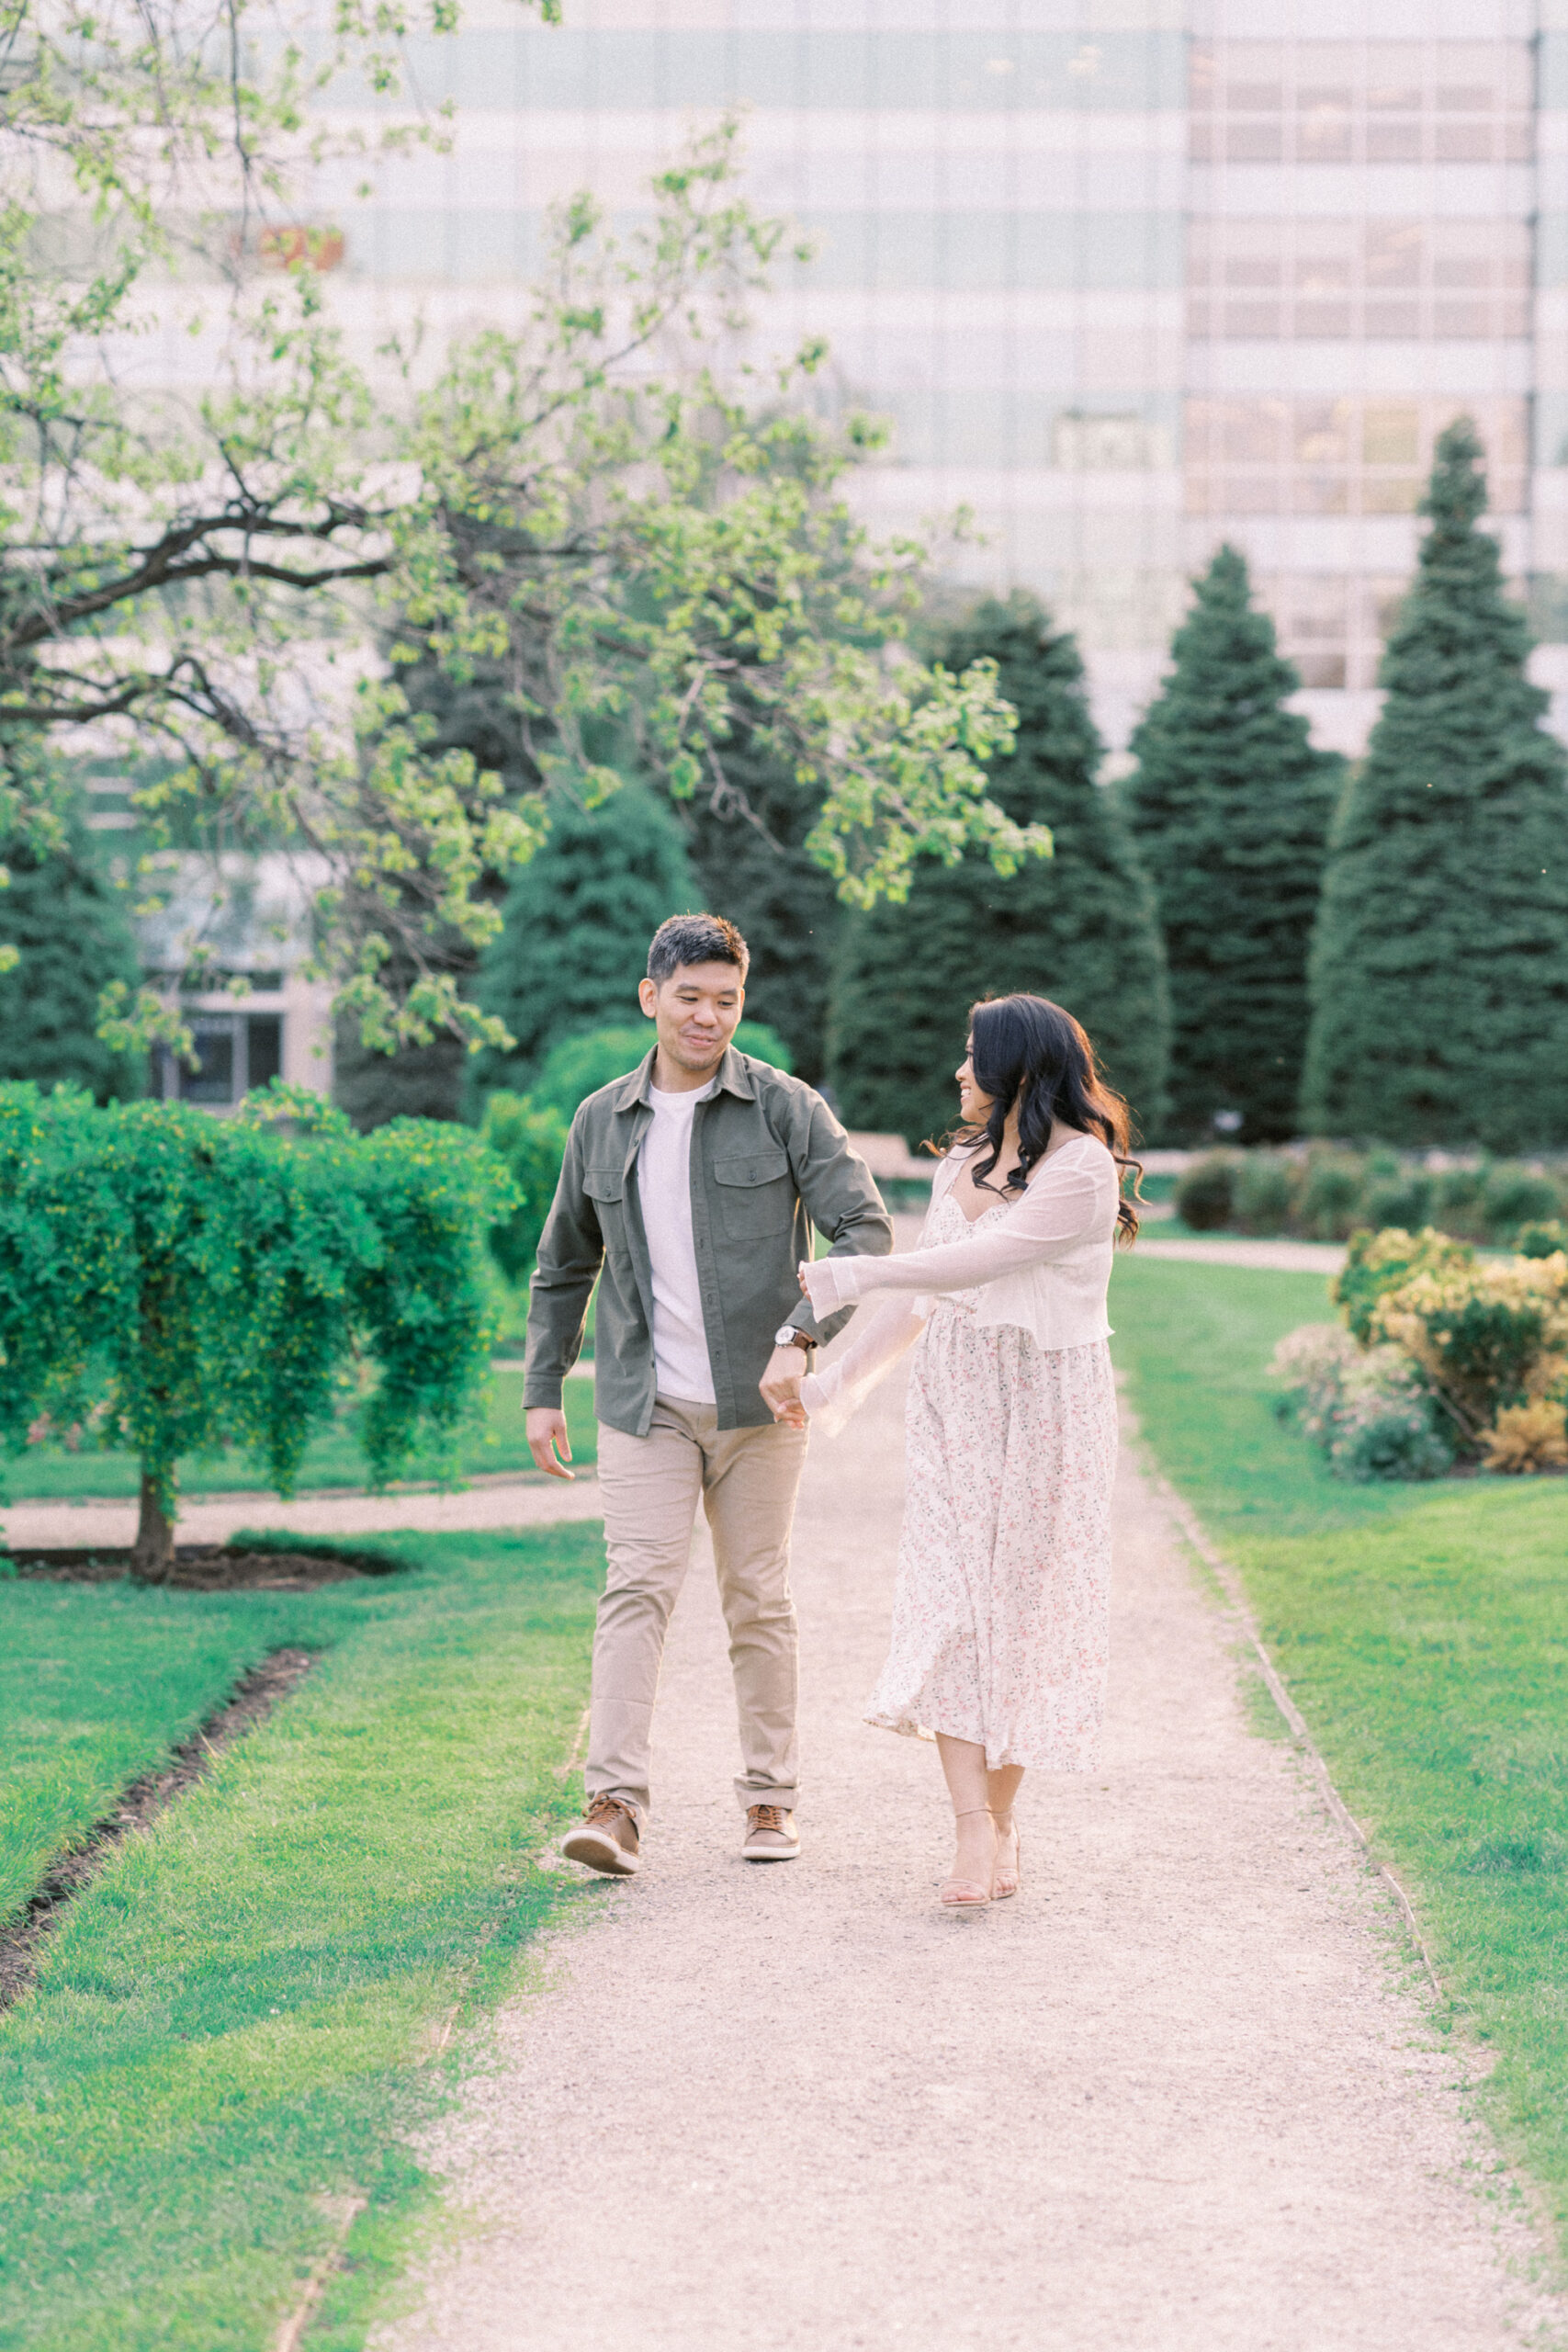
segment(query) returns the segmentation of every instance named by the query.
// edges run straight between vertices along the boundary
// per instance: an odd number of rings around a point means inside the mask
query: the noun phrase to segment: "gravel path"
[[[1337,1273],[1345,1263],[1346,1250],[1340,1244],[1282,1239],[1244,1238],[1215,1240],[1140,1238],[1135,1248],[1138,1256],[1280,1271]]]
[[[380,2352],[1473,2352],[1552,2341],[1563,2311],[1527,2282],[1536,2244],[1466,2107],[1471,2053],[1446,2054],[1430,2039],[1379,1886],[1314,1797],[1292,1750],[1248,1729],[1227,1624],[1195,1583],[1147,1487],[1130,1469],[1121,1488],[1111,1727],[1102,1773],[1024,1786],[1023,1895],[976,1919],[942,1918],[931,1902],[946,1855],[935,1754],[858,1721],[885,1638],[899,1503],[901,1440],[893,1384],[843,1441],[814,1449],[795,1546],[804,1632],[805,1855],[783,1869],[739,1863],[728,1679],[710,1579],[697,1562],[675,1620],[658,1724],[657,1815],[640,1879],[602,1890],[547,1948],[536,1989],[502,2015],[493,2053],[426,2154],[446,2172],[462,2225],[409,2289],[416,2302],[376,2339]]]
[[[310,1535],[347,1537],[403,1530],[442,1532],[469,1528],[510,1528],[601,1516],[596,1478],[581,1475],[573,1485],[557,1481],[481,1483],[460,1491],[372,1496],[347,1491],[308,1496],[287,1503],[265,1492],[192,1500],[182,1508],[175,1533],[180,1544],[223,1544],[241,1529],[266,1529]],[[18,1502],[0,1513],[6,1541],[13,1547],[125,1547],[134,1540],[138,1507],[130,1501]]]

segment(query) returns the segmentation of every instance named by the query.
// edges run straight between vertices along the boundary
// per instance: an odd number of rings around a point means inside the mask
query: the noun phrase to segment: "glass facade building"
[[[345,236],[336,300],[369,334],[422,312],[438,329],[522,320],[546,206],[586,183],[615,212],[636,213],[650,173],[718,109],[743,107],[750,194],[805,232],[814,257],[784,266],[760,317],[770,343],[825,334],[835,396],[888,417],[893,446],[860,480],[856,498],[878,532],[965,506],[979,536],[951,555],[962,580],[1036,587],[1084,643],[1102,724],[1119,742],[1157,679],[1190,573],[1224,538],[1247,549],[1323,739],[1354,749],[1371,720],[1380,637],[1413,564],[1422,478],[1442,424],[1466,412],[1483,431],[1507,570],[1532,599],[1543,683],[1568,672],[1568,0],[568,0],[564,28],[522,18],[510,0],[478,0],[456,41],[414,50],[421,96],[455,107],[453,152],[397,164],[371,202],[323,187]]]

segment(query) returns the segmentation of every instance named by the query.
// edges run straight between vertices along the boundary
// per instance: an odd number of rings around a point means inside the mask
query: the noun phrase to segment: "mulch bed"
[[[174,1569],[156,1589],[205,1593],[263,1590],[299,1591],[338,1582],[404,1573],[408,1564],[390,1555],[370,1551],[243,1550],[223,1546],[177,1545]],[[10,1561],[17,1577],[40,1580],[98,1583],[124,1580],[131,1575],[130,1547],[19,1547]]]
[[[168,1805],[206,1775],[224,1750],[266,1718],[276,1705],[296,1688],[316,1661],[310,1652],[288,1647],[273,1653],[240,1682],[230,1698],[173,1754],[165,1767],[130,1784],[110,1813],[95,1824],[81,1845],[54,1861],[16,1925],[0,1936],[0,2011],[16,2000],[33,1983],[39,1948],[67,1905],[96,1877],[115,1849],[129,1837],[146,1829]],[[257,1555],[240,1555],[254,1559],[291,1556]]]

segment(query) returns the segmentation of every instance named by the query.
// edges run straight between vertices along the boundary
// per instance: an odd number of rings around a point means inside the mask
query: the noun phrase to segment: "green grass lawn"
[[[1244,1577],[1269,1649],[1349,1805],[1407,1884],[1455,2007],[1450,2021],[1495,2048],[1489,2096],[1501,2137],[1541,2181],[1568,2239],[1568,1480],[1474,1478],[1427,1486],[1350,1487],[1330,1478],[1318,1455],[1270,1416],[1262,1370],[1277,1338],[1302,1321],[1329,1319],[1325,1283],[1315,1277],[1133,1258],[1120,1265],[1111,1294],[1114,1348],[1152,1452]]]
[[[333,2200],[364,2199],[341,2271],[310,2335],[310,2352],[348,2352],[402,2260],[427,2194],[407,2135],[449,2095],[455,2061],[431,2055],[444,2022],[478,2014],[513,1982],[516,1950],[553,1910],[594,1898],[530,1860],[570,1808],[563,1766],[586,1699],[591,1624],[604,1554],[597,1526],[570,1525],[523,1533],[378,1538],[409,1562],[408,1573],[299,1593],[190,1596],[110,1586],[0,1582],[6,1738],[0,1745],[0,1905],[13,1914],[48,1852],[85,1827],[123,1781],[159,1761],[264,1654],[288,1645],[321,1653],[307,1681],[143,1836],[120,1847],[42,1948],[38,1984],[0,2023],[0,2347],[35,2352],[269,2352],[315,2257],[332,2242]]]
[[[58,1446],[38,1446],[0,1463],[0,1479],[10,1500],[135,1497],[139,1487],[137,1464],[126,1453],[85,1451],[73,1453]],[[412,1463],[405,1476],[414,1481],[515,1471],[536,1476],[525,1440],[521,1372],[507,1369],[492,1375],[482,1427],[457,1442],[452,1461],[432,1454]],[[310,1445],[298,1481],[299,1490],[365,1487],[367,1470],[348,1418]],[[187,1460],[181,1467],[181,1490],[185,1495],[272,1491],[265,1465],[242,1453],[226,1453],[204,1461]],[[591,1464],[597,1456],[592,1380],[571,1378],[564,1390],[574,1457]]]
[[[286,1645],[273,1595],[223,1597],[219,1605],[121,1583],[90,1588],[23,1580],[0,1585],[0,1924],[11,1917],[39,1883],[49,1858],[106,1815],[117,1792],[158,1765],[211,1713],[228,1690],[269,1651]],[[316,1642],[313,1605],[304,1611]]]

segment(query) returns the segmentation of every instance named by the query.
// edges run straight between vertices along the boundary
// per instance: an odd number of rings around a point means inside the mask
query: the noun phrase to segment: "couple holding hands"
[[[561,1382],[579,1351],[596,1280],[595,1401],[608,1569],[594,1636],[585,1815],[564,1841],[565,1855],[612,1876],[637,1872],[649,1811],[650,1728],[667,1625],[685,1573],[699,1495],[712,1534],[739,1707],[745,1860],[771,1863],[796,1856],[796,1626],[788,1577],[790,1532],[811,1423],[832,1434],[900,1356],[914,1351],[907,1400],[907,1492],[889,1654],[866,1713],[874,1725],[935,1737],[955,1816],[956,1858],[937,1900],[947,1910],[973,1910],[1019,1892],[1021,1858],[1012,1805],[1025,1769],[1095,1770],[1106,1679],[1110,1510],[1117,1429],[1105,1307],[1114,1240],[1136,1233],[1136,1211],[1121,1188],[1129,1143],[1126,1105],[1100,1080],[1084,1031],[1061,1007],[1029,994],[987,1001],[971,1010],[953,1141],[939,1163],[919,1248],[900,1255],[873,1180],[824,1100],[807,1085],[735,1050],[749,953],[734,925],[707,914],[671,918],[654,936],[639,996],[657,1039],[639,1069],[591,1096],[577,1112],[531,1290],[525,1394],[529,1445],[541,1470],[570,1477]],[[848,1347],[818,1370],[815,1351],[854,1314]],[[812,1227],[831,1246],[813,1263]]]

